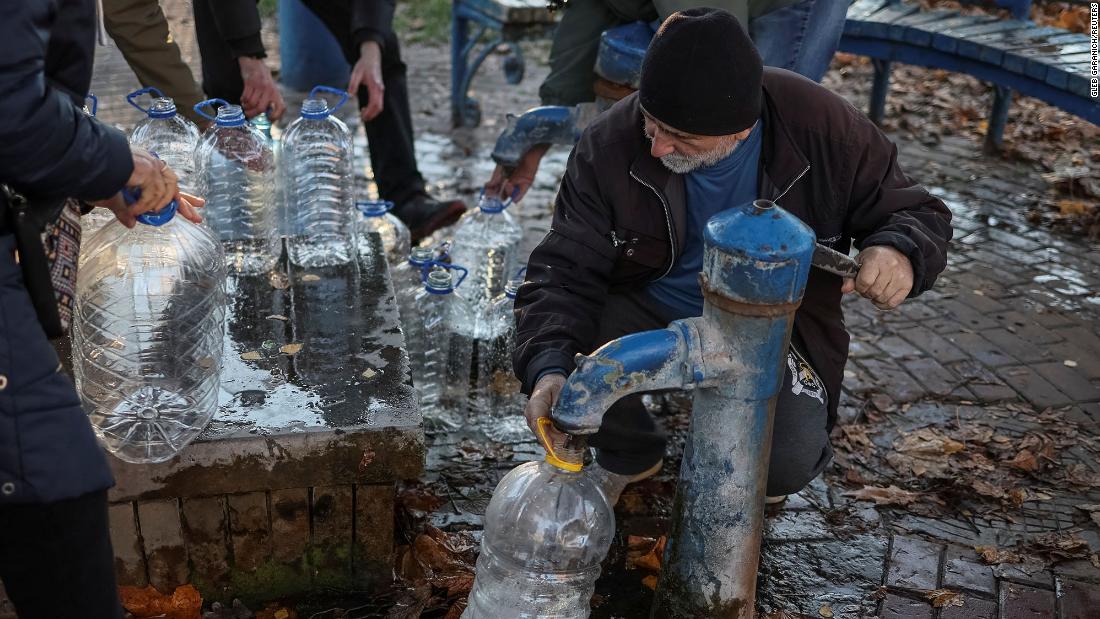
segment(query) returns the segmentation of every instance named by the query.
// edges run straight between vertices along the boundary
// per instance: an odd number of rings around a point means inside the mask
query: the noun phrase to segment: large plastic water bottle
[[[476,567],[476,576],[463,619],[582,619],[589,616],[591,598],[614,532],[615,525],[612,507],[595,482],[582,472],[584,450],[583,443],[573,446],[566,445],[550,446],[545,461],[525,463],[509,472],[497,486],[485,514],[485,528]]]
[[[173,100],[164,96],[159,89],[148,87],[130,93],[126,98],[129,104],[148,116],[136,125],[130,135],[130,143],[155,153],[176,173],[180,189],[185,192],[194,193],[194,155],[201,134],[196,125],[177,113],[177,108]],[[153,98],[149,108],[143,108],[137,100],[146,93]]]
[[[411,233],[403,222],[389,212],[395,204],[391,201],[373,200],[362,200],[355,203],[361,215],[357,220],[357,236],[360,256],[370,252],[372,247],[368,240],[370,234],[378,234],[381,238],[386,260],[392,269],[405,262],[411,249]]]
[[[82,238],[84,241],[81,248],[81,253],[84,254],[84,247],[87,243],[87,239],[101,228],[116,219],[115,215],[108,208],[96,207],[89,212],[81,216]],[[86,102],[82,109],[84,113],[95,118],[98,106],[98,97],[92,93],[88,93],[85,98]]]
[[[419,320],[417,331],[407,338],[414,387],[418,390],[421,414],[430,429],[455,430],[465,425],[469,400],[471,371],[472,339],[454,331],[455,323],[469,319],[465,314],[467,306],[456,289],[465,278],[466,270],[461,266],[432,262],[432,269],[425,275],[423,288],[415,298],[416,313]],[[462,271],[462,277],[455,281],[452,274],[453,270]]]
[[[228,272],[251,274],[264,273],[273,268],[281,252],[281,242],[276,223],[276,210],[273,201],[275,176],[274,157],[271,147],[260,131],[247,122],[240,106],[232,105],[221,99],[211,99],[195,105],[196,112],[216,122],[202,137],[195,153],[197,192],[207,200],[203,213],[206,222],[224,245]],[[216,117],[209,116],[203,108],[219,104]]]
[[[413,339],[415,333],[419,333],[420,323],[415,304],[415,297],[423,289],[426,270],[437,256],[441,259],[446,254],[427,247],[412,247],[407,257],[407,260],[394,267],[391,277],[399,313],[399,318],[406,336],[406,340]]]
[[[523,283],[522,270],[506,284],[504,293],[498,296],[489,307],[485,319],[484,338],[476,340],[478,369],[476,390],[478,405],[470,409],[477,412],[476,423],[487,437],[495,441],[509,443],[528,439],[530,432],[522,414],[527,399],[520,391],[521,384],[515,376],[512,363],[512,355],[515,345],[514,300],[519,287]]]
[[[471,270],[470,281],[463,290],[465,299],[469,305],[469,315],[476,319],[468,323],[456,324],[458,330],[474,338],[484,338],[481,327],[482,321],[475,320],[484,314],[492,300],[502,293],[506,282],[515,268],[519,244],[522,237],[522,230],[506,209],[512,202],[511,198],[503,202],[498,198],[486,195],[483,191],[479,199],[478,209],[463,216],[455,230],[451,255],[455,263],[466,265]]]
[[[208,228],[175,217],[175,200],[159,212],[142,215],[133,230],[117,224],[105,228],[89,240],[78,274],[72,335],[76,386],[100,441],[106,449],[125,461],[139,463],[169,460],[201,433],[216,412],[224,343],[225,269],[223,249]]]
[[[302,104],[301,117],[292,122],[283,137],[281,158],[286,206],[288,249],[289,260],[297,266],[318,267],[346,264],[356,257],[355,229],[357,214],[354,209],[352,170],[353,144],[347,125],[333,114],[349,97],[343,90],[317,85]],[[332,108],[318,96],[322,91],[341,95],[340,101]]]

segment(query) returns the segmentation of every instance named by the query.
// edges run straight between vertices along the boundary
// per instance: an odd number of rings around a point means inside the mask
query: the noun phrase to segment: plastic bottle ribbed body
[[[223,244],[228,271],[250,274],[267,272],[273,268],[281,252],[281,243],[276,221],[274,198],[275,169],[273,151],[264,136],[245,121],[239,106],[224,106],[219,109],[217,123],[203,135],[196,151],[197,192],[207,200],[202,216]]]
[[[195,153],[200,137],[198,127],[189,120],[175,112],[175,105],[171,99],[159,98],[154,100],[149,110],[149,116],[136,125],[130,135],[129,140],[131,144],[153,152],[175,172],[181,190],[188,193],[195,193],[195,180],[194,171]]]
[[[462,317],[465,305],[459,293],[453,289],[451,273],[445,269],[436,268],[429,273],[425,284],[415,298],[415,311],[420,323],[407,343],[414,385],[419,393],[421,413],[429,427],[440,430],[455,430],[465,424],[469,399],[472,349],[472,340],[468,337],[454,332],[454,322]]]
[[[580,472],[567,472],[544,462],[528,462],[512,470],[498,484],[485,514],[485,530],[477,563],[475,581],[463,619],[582,619],[589,616],[591,598],[614,532],[615,523],[612,508],[596,484]]]
[[[392,270],[408,259],[411,246],[411,235],[409,229],[395,216],[389,213],[384,213],[376,215],[359,214],[357,236],[360,255],[370,252],[372,247],[367,239],[370,234],[378,234],[381,238],[386,260]]]
[[[355,231],[357,213],[354,209],[352,174],[353,147],[349,130],[341,120],[327,113],[328,108],[322,99],[307,99],[303,104],[303,116],[291,123],[284,135],[281,154],[287,221],[288,255],[293,264],[306,267],[330,266],[349,263],[356,256]],[[324,112],[324,117],[312,117]]]
[[[133,229],[111,224],[89,239],[78,276],[72,337],[74,368],[78,392],[103,447],[127,462],[161,462],[174,456],[203,430],[217,410],[224,335],[225,295],[225,264],[221,245],[206,227],[175,218],[158,228],[140,223]]]
[[[453,263],[465,265],[471,271],[463,287],[463,294],[468,306],[468,312],[474,321],[455,325],[459,331],[477,339],[484,337],[482,322],[478,318],[483,316],[492,300],[503,292],[505,284],[514,271],[522,230],[511,215],[500,207],[494,208],[482,207],[464,216],[456,228],[451,254]]]
[[[475,392],[478,404],[470,410],[476,412],[475,423],[488,438],[500,442],[510,443],[529,439],[530,433],[522,413],[527,400],[520,390],[521,386],[513,371],[512,356],[515,345],[515,322],[513,312],[515,292],[520,282],[513,279],[506,287],[505,293],[498,296],[489,307],[485,319],[484,337],[474,341],[477,348],[477,386]]]

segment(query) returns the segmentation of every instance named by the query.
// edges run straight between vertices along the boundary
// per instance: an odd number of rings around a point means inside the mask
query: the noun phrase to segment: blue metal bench
[[[961,15],[958,11],[942,10],[926,11],[914,4],[897,0],[857,0],[849,9],[839,51],[871,57],[875,72],[868,114],[876,124],[882,121],[893,61],[969,74],[993,85],[994,94],[984,147],[987,153],[1000,150],[1013,91],[1039,99],[1096,124],[1100,124],[1100,100],[1090,91],[1089,36],[1055,28],[1039,26],[1028,20],[1031,0],[995,0],[997,5],[1010,11],[1014,19],[1001,19],[987,15]]]
[[[479,104],[468,93],[472,79],[488,55],[502,45],[508,46],[508,55],[502,64],[507,83],[517,84],[523,79],[525,64],[518,42],[524,38],[548,37],[556,22],[555,16],[547,9],[545,0],[453,0],[452,9],[451,64],[451,113],[453,126],[475,127],[479,125],[481,116]]]

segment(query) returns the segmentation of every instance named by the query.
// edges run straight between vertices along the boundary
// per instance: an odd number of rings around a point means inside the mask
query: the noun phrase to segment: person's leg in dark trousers
[[[415,156],[413,128],[407,89],[407,68],[400,55],[400,46],[396,33],[388,32],[382,46],[381,68],[384,86],[383,107],[381,113],[365,125],[369,147],[371,163],[380,197],[399,205],[425,190],[425,182],[418,169]],[[305,5],[319,17],[338,42],[349,64],[355,65],[359,58],[359,50],[352,38],[350,6],[345,2],[334,2],[330,0],[306,0]],[[367,88],[362,86],[357,94],[360,108],[368,106],[369,94]]]
[[[777,399],[767,489],[767,496],[779,496],[793,493],[804,487],[825,468],[832,454],[827,431],[827,396],[816,373],[799,353],[796,337],[785,364],[784,382]],[[653,467],[665,454],[666,438],[642,404],[640,393],[620,399],[607,411],[600,429],[588,442],[597,450],[596,458],[601,467],[620,475],[635,475]],[[666,327],[671,320],[668,313],[644,291],[609,296],[603,315],[600,337],[601,344],[632,333]]]
[[[218,29],[210,4],[221,0],[193,0],[196,38],[200,50],[202,73],[202,88],[209,98],[221,98],[233,104],[240,104],[240,98],[243,92],[244,85],[237,59],[223,39]]]
[[[123,616],[115,580],[114,558],[109,535],[106,491],[98,491],[75,498],[46,504],[6,505],[0,508],[0,577],[20,619],[117,619]]]

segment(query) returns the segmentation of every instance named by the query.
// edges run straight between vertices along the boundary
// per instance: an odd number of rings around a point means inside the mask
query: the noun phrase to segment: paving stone
[[[960,327],[978,331],[999,327],[998,323],[991,317],[984,312],[962,303],[955,299],[947,299],[939,303],[941,309],[951,316],[958,323]],[[936,330],[942,334],[945,332]]]
[[[784,509],[775,517],[765,519],[765,540],[769,542],[783,542],[824,540],[834,538],[835,534],[831,530],[830,526],[818,511],[792,511]]]
[[[229,572],[228,519],[226,513],[226,500],[222,497],[185,498],[182,505],[184,538],[187,546],[193,575],[192,579],[209,590],[220,590],[229,585]]]
[[[927,357],[915,359],[910,359],[902,362],[904,368],[922,384],[930,394],[941,396],[946,396],[957,392],[961,389],[966,390],[963,385],[966,381],[950,370],[944,367],[934,359]]]
[[[857,337],[852,337],[849,344],[849,357],[853,359],[867,358],[876,357],[882,354],[880,350],[872,344]]]
[[[128,502],[110,505],[108,509],[111,541],[115,556],[114,563],[116,578],[119,585],[143,587],[148,584],[145,562],[133,504]]]
[[[972,595],[964,595],[964,606],[948,606],[943,608],[940,612],[940,619],[998,619],[997,604],[994,600],[988,600],[979,598]]]
[[[394,547],[394,511],[395,489],[392,484],[362,485],[355,488],[355,542],[354,571],[357,583],[365,588],[380,582],[374,582],[389,575],[384,567],[392,565],[392,555]]]
[[[983,402],[993,402],[1018,399],[1018,394],[1001,379],[976,361],[972,360],[967,360],[948,366],[966,380],[966,387],[973,391],[979,400]]]
[[[1053,362],[1062,362],[1070,360],[1076,363],[1075,370],[1091,380],[1100,379],[1100,356],[1082,347],[1071,341],[1052,343],[1045,348],[1049,356],[1048,359]]]
[[[933,619],[933,608],[928,602],[921,600],[916,600],[899,596],[890,592],[884,599],[880,619]]]
[[[980,563],[975,557],[973,548],[950,545],[946,548],[943,576],[943,586],[954,589],[965,589],[992,596],[996,594],[996,584],[993,570],[990,566]]]
[[[1026,363],[1041,362],[1048,358],[1045,347],[1026,340],[1017,334],[1003,328],[982,331],[981,336],[996,346],[998,350],[1011,357]]]
[[[235,568],[243,570],[254,570],[268,561],[272,554],[272,543],[268,510],[267,492],[256,492],[242,495],[228,496],[228,510],[230,518],[230,534]]]
[[[876,342],[876,346],[887,355],[894,359],[905,359],[923,356],[923,352],[900,337],[891,335],[886,337],[881,338]]]
[[[1064,619],[1095,619],[1100,616],[1100,585],[1068,580],[1059,583],[1058,594],[1059,618]]]
[[[1013,583],[1003,583],[1001,589],[1000,604],[1003,619],[1050,619],[1055,617],[1055,596],[1053,591],[1044,590]]]
[[[925,395],[925,389],[892,360],[880,359],[865,359],[860,362],[866,371],[869,378],[877,387],[878,391],[888,395],[897,403],[913,401],[919,399]]]
[[[1100,336],[1097,336],[1091,329],[1076,323],[1074,326],[1056,331],[1068,341],[1073,342],[1083,349],[1092,353],[1093,355],[1100,356]]]
[[[313,489],[313,507],[312,511],[314,558],[314,586],[346,586],[351,583],[352,572],[351,555],[350,551],[353,541],[352,531],[354,516],[353,490],[351,486],[322,487]]]
[[[1075,368],[1068,367],[1061,361],[1031,365],[1031,367],[1060,391],[1074,401],[1087,401],[1100,399],[1100,387],[1092,383]]]
[[[987,366],[996,367],[1017,363],[1016,359],[1004,351],[998,346],[976,333],[959,333],[947,337],[951,342]]]
[[[148,569],[149,583],[163,593],[171,593],[175,588],[188,582],[189,573],[187,552],[183,538],[180,517],[176,499],[138,502],[139,527],[141,532]]]
[[[919,326],[905,331],[899,334],[910,343],[926,352],[941,364],[946,364],[970,358],[968,354],[961,350],[947,339],[924,326]]]
[[[851,537],[820,542],[801,542],[763,544],[758,583],[757,603],[763,607],[777,608],[816,617],[823,603],[829,603],[837,618],[873,615],[877,602],[869,593],[876,591],[883,583],[883,570],[887,549],[887,541],[883,536],[872,534],[858,534]],[[843,614],[837,611],[850,603],[865,608],[868,612]]]
[[[1038,563],[1022,563],[1020,564],[999,564],[993,567],[996,577],[1003,581],[1009,581],[1029,587],[1045,589],[1050,589],[1053,585],[1053,573],[1043,565]],[[997,527],[1004,530],[1006,524],[1002,523]],[[1005,584],[1002,583],[1002,590]]]
[[[273,559],[286,564],[295,564],[301,561],[308,547],[310,540],[310,513],[309,490],[305,488],[294,489],[276,490],[271,492],[271,527],[273,539]]]
[[[984,314],[989,315],[1009,310],[1007,306],[990,296],[983,294],[979,294],[972,290],[962,289],[955,298],[962,303]]]
[[[1008,368],[999,368],[998,373],[1006,383],[1017,391],[1028,401],[1040,408],[1066,406],[1074,401],[1027,365]]]
[[[944,546],[920,539],[895,535],[892,542],[890,560],[887,570],[886,586],[917,590],[931,590],[937,588],[938,575],[941,556]]]

